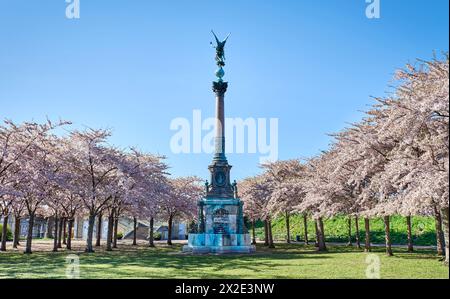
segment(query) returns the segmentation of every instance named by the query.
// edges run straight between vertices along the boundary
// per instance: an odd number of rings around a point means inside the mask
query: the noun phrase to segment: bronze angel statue
[[[217,36],[214,32],[215,31],[211,30],[215,38],[216,42],[217,45],[214,47],[216,50],[216,59],[215,57],[218,66],[221,67],[225,66],[225,55],[224,48],[228,38],[229,38],[230,34],[222,41],[219,40]],[[213,44],[211,41],[211,45]]]

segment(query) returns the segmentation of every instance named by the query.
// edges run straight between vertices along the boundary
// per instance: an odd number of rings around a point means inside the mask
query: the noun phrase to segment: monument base
[[[189,238],[188,245],[183,246],[183,252],[192,253],[217,253],[221,254],[228,253],[251,253],[256,251],[255,245],[250,245],[251,243],[249,234],[206,234],[189,234]]]
[[[186,246],[183,246],[183,253],[204,254],[212,253],[219,254],[224,254],[239,253],[246,254],[256,252],[256,250],[255,246],[251,245],[252,246],[227,246],[223,247],[203,246],[195,246],[193,247],[188,245],[184,245]]]

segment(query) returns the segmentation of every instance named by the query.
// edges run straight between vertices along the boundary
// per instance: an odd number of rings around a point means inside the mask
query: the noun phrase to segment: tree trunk
[[[286,222],[287,238],[287,243],[290,244],[291,242],[290,224],[290,216],[289,212],[286,212]]]
[[[317,220],[314,221],[315,227],[315,247],[318,247],[319,245],[319,229]]]
[[[113,244],[113,248],[119,248],[117,247],[118,231],[118,217],[117,214],[114,218],[114,227]]]
[[[355,230],[356,236],[356,244],[358,249],[361,249],[360,236],[359,221],[359,217],[357,216],[355,216],[355,228],[356,232]]]
[[[3,219],[2,234],[1,244],[0,251],[6,251],[7,231],[8,225],[8,215],[6,214]]]
[[[67,245],[67,241],[66,243],[67,237],[67,219],[65,216],[63,219],[63,238],[62,243],[65,245]]]
[[[322,218],[318,218],[316,222],[317,222],[318,234],[318,251],[326,251],[327,249],[326,245],[325,238],[324,226]]]
[[[150,218],[149,229],[149,247],[155,247],[154,242],[154,218],[152,217]]]
[[[99,214],[97,218],[98,223],[97,224],[97,231],[96,242],[95,246],[100,246],[101,244],[102,222],[102,214]]]
[[[352,246],[352,223],[351,216],[349,216],[348,219],[348,241],[347,246]]]
[[[173,227],[172,229],[173,223],[173,216],[171,216],[173,215],[169,216],[168,225],[168,236],[167,243],[168,245],[172,245],[172,231]]]
[[[88,232],[87,236],[85,252],[92,253],[94,252],[93,245],[93,234],[94,230],[95,220],[96,215],[92,213],[89,214],[88,227]]]
[[[47,217],[46,220],[46,227],[47,225],[46,230],[44,236],[44,238],[51,238],[52,233],[51,232],[51,221],[50,217]]]
[[[449,208],[447,207],[442,209],[441,210],[442,224],[443,228],[445,244],[445,264],[448,265],[449,265]]]
[[[255,220],[252,220],[252,243],[250,244],[255,245],[256,245],[256,236],[255,227],[256,223],[255,225]]]
[[[371,252],[371,244],[370,227],[370,219],[366,217],[364,218],[365,226],[365,252]]]
[[[19,245],[20,235],[20,226],[21,218],[16,216],[15,217],[14,231],[13,242],[13,248],[17,248],[20,244]]]
[[[269,246],[269,238],[268,225],[268,221],[266,220],[264,220],[264,231],[265,235],[264,246]]]
[[[57,252],[58,250],[58,226],[59,222],[58,221],[58,217],[57,213],[55,213],[54,218],[54,225],[53,242],[53,252]]]
[[[304,214],[303,216],[304,232],[304,240],[306,245],[309,245],[308,234],[308,221],[307,214]]]
[[[441,215],[437,207],[434,207],[435,213],[435,222],[437,246],[437,254],[443,256],[445,256],[445,247],[444,234],[442,228],[442,220]]]
[[[269,240],[269,248],[275,248],[273,237],[272,225],[271,220],[268,220],[268,224]]]
[[[32,242],[33,232],[34,220],[35,216],[34,212],[29,214],[28,230],[27,234],[26,247],[24,253],[27,254],[31,254],[32,252]]]
[[[133,217],[133,241],[132,245],[137,245],[137,218],[135,217]]]
[[[386,252],[387,255],[389,256],[393,256],[391,240],[390,231],[390,216],[384,216],[385,234]]]
[[[58,248],[62,248],[63,227],[64,221],[62,216],[59,221],[59,227],[58,236],[58,240],[57,244]]]
[[[110,215],[108,217],[108,225],[106,247],[106,251],[112,251],[112,243],[113,229],[114,223],[113,225],[114,219],[114,212],[112,211]]]
[[[72,238],[72,234],[73,222],[74,222],[73,218],[69,218],[71,219],[68,219],[68,230],[67,235],[66,248],[67,250],[71,250],[72,249],[71,244]]]
[[[413,246],[412,231],[411,216],[407,216],[406,218],[407,226],[407,236],[408,248],[408,252],[410,253],[414,251]]]

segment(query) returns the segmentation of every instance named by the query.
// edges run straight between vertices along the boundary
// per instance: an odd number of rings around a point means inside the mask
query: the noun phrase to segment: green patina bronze
[[[216,34],[215,34],[213,30],[211,31],[215,37],[216,45],[214,48],[216,49],[216,62],[219,67],[221,67],[225,66],[225,53],[224,49],[227,41],[230,35],[230,34],[222,41],[220,41]]]
[[[194,233],[189,234],[189,240],[188,245],[184,246],[183,251],[194,253],[250,253],[255,251],[255,247],[251,243],[250,237],[246,230],[244,223],[243,206],[243,202],[239,199],[237,184],[235,180],[232,184],[230,178],[230,170],[232,166],[228,164],[225,154],[225,135],[224,98],[228,87],[228,83],[223,81],[225,61],[225,55],[224,48],[229,36],[221,42],[213,31],[212,32],[216,41],[216,64],[220,67],[216,72],[217,81],[213,81],[213,91],[216,96],[216,128],[215,151],[212,162],[208,167],[211,174],[211,180],[205,182],[205,196],[198,201],[198,225]]]

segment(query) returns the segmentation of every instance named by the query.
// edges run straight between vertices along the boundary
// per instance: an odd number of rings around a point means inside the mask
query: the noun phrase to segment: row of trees
[[[270,220],[281,214],[286,215],[287,227],[291,213],[303,213],[305,222],[305,239],[308,240],[306,227],[307,217],[315,218],[316,242],[319,250],[326,250],[323,218],[338,215],[348,215],[350,231],[352,219],[365,218],[365,250],[370,251],[370,218],[384,217],[387,255],[392,255],[389,220],[391,215],[400,214],[407,217],[409,250],[413,249],[411,227],[411,217],[415,215],[433,215],[436,219],[437,244],[439,253],[444,255],[447,263],[449,258],[448,220],[449,216],[448,184],[449,164],[449,55],[445,59],[419,63],[417,67],[410,65],[397,73],[397,86],[392,94],[385,98],[378,98],[363,120],[336,134],[329,150],[305,161],[292,160],[263,164],[263,174],[243,180],[240,187],[247,217],[254,222],[259,219],[264,220],[267,245],[274,246]],[[116,245],[118,217],[125,215],[133,219],[150,219],[150,245],[153,245],[152,226],[156,217],[166,219],[171,230],[173,218],[181,215],[193,220],[196,213],[196,200],[202,196],[203,189],[195,177],[171,179],[167,172],[168,167],[163,157],[144,153],[133,148],[125,151],[106,144],[111,132],[104,130],[71,131],[67,136],[58,136],[55,132],[71,124],[62,120],[55,124],[49,121],[45,124],[25,123],[18,125],[8,120],[0,127],[0,212],[4,219],[1,250],[5,250],[8,218],[14,216],[16,223],[26,216],[30,220],[25,252],[31,252],[33,222],[36,216],[52,217],[55,222],[55,251],[59,245],[56,237],[68,226],[67,246],[70,250],[71,230],[75,216],[87,216],[89,221],[86,251],[93,252],[93,236],[95,220],[108,217],[107,250]],[[18,245],[18,231],[14,235],[14,246]],[[357,237],[360,229],[356,225]],[[360,246],[359,237],[356,242]]]
[[[398,214],[406,216],[409,248],[412,252],[411,215],[433,215],[436,219],[437,243],[439,254],[445,255],[446,264],[449,259],[449,95],[449,60],[447,54],[443,60],[420,61],[417,67],[410,65],[396,74],[397,84],[393,93],[385,98],[376,98],[376,103],[366,112],[366,116],[363,120],[336,134],[329,150],[322,152],[319,156],[303,161],[296,160],[282,161],[262,165],[263,173],[255,177],[248,178],[241,183],[242,196],[245,202],[245,209],[248,217],[253,220],[262,219],[266,224],[267,244],[273,246],[270,220],[280,214],[285,214],[289,228],[289,215],[294,212],[303,214],[305,218],[309,215],[316,219],[317,245],[319,250],[326,250],[324,233],[323,218],[338,215],[348,215],[350,230],[352,218],[364,217],[366,235],[365,240],[365,249],[370,252],[370,217],[383,217],[385,223],[386,251],[388,255],[392,255],[389,220],[391,215]],[[356,246],[361,246],[358,238]]]
[[[196,211],[196,199],[200,196],[202,189],[197,178],[191,177],[173,179],[169,177],[164,157],[145,153],[133,148],[124,151],[111,146],[106,142],[111,133],[106,130],[71,131],[67,136],[58,136],[55,132],[64,130],[71,123],[62,121],[55,124],[49,121],[45,124],[29,123],[16,124],[11,121],[6,121],[0,127],[0,213],[3,217],[3,231],[0,250],[6,250],[8,218],[14,216],[15,224],[13,247],[19,244],[19,219],[28,218],[28,230],[26,242],[25,253],[32,253],[33,226],[36,216],[54,219],[54,250],[61,246],[61,236],[63,231],[68,233],[64,240],[68,249],[71,249],[72,229],[75,217],[88,217],[88,227],[86,245],[86,252],[93,252],[94,227],[96,218],[101,222],[102,216],[108,217],[107,250],[112,250],[112,246],[116,246],[118,218],[125,215],[137,219],[149,219],[152,225],[156,217],[168,221],[170,231],[175,216],[192,218]],[[153,226],[150,231],[150,245],[153,246]],[[169,245],[171,242],[169,231]]]

